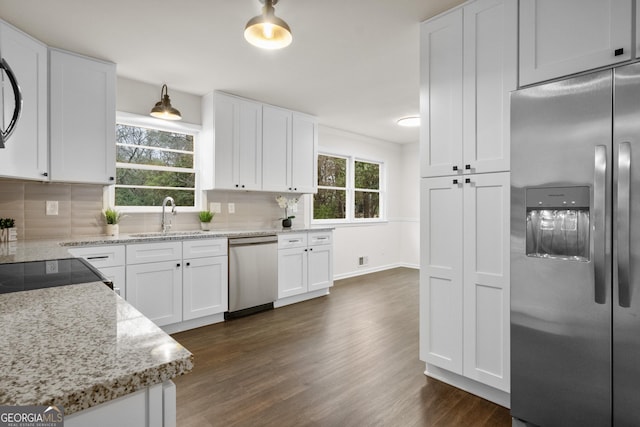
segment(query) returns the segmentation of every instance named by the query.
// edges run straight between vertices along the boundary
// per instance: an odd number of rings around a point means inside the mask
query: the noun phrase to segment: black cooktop
[[[0,264],[0,294],[45,288],[99,281],[103,282],[113,289],[113,285],[102,276],[99,271],[81,258],[67,258],[63,259]]]

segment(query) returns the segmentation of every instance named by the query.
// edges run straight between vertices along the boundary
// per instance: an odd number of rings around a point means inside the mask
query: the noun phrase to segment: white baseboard
[[[190,320],[168,325],[161,326],[161,329],[168,334],[172,334],[216,323],[223,322],[224,320],[224,313],[216,314]]]
[[[401,263],[390,264],[376,267],[368,268],[361,268],[357,270],[345,273],[334,275],[334,280],[347,279],[345,278],[356,277],[362,275],[378,272],[391,269],[403,267],[415,269],[420,269],[419,265],[415,264]]]
[[[310,292],[281,299],[274,302],[274,308],[277,308],[296,303],[319,297],[324,296],[329,294],[329,288],[328,288]]]

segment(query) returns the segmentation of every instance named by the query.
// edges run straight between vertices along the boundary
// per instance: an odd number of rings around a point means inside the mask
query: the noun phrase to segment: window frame
[[[193,168],[195,175],[194,206],[179,206],[178,209],[183,212],[197,212],[202,210],[202,205],[207,202],[203,196],[200,182],[201,178],[200,173],[199,138],[201,130],[201,126],[189,123],[179,122],[174,122],[126,112],[116,111],[116,124],[177,133],[192,135],[194,143],[193,157]],[[116,184],[106,186],[105,197],[108,205],[122,212],[129,213],[150,213],[161,212],[162,206],[115,206],[115,190]],[[168,169],[160,169],[144,165],[139,169],[168,170],[173,169],[169,166]]]
[[[318,150],[318,156],[322,155],[346,159],[346,207],[345,218],[333,219],[314,219],[314,197],[311,197],[310,221],[312,225],[340,224],[349,225],[380,223],[387,222],[386,215],[386,165],[384,161],[376,160],[358,156],[339,154],[334,152]],[[355,161],[377,164],[379,165],[379,190],[365,189],[355,189]],[[379,192],[379,218],[355,218],[355,191]],[[335,189],[341,189],[341,187],[330,187],[317,185],[318,189],[322,188]]]

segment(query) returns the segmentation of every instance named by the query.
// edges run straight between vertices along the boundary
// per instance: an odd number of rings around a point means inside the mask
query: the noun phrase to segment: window
[[[167,196],[173,197],[177,206],[190,207],[198,207],[196,185],[197,180],[195,163],[196,159],[195,152],[198,131],[193,126],[173,123],[163,123],[159,120],[145,117],[119,113],[116,128],[116,181],[113,193],[113,205],[120,207],[136,207],[161,206],[163,199]]]
[[[313,200],[313,221],[338,221],[342,222],[380,220],[382,209],[382,163],[354,159],[347,157],[319,154],[318,159],[318,191]]]

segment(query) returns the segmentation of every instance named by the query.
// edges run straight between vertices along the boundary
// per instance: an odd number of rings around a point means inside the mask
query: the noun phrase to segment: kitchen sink
[[[196,230],[194,231],[178,231],[164,232],[160,231],[156,232],[134,233],[129,234],[130,237],[137,238],[155,237],[174,236],[187,236],[202,235],[208,233],[204,231]]]

